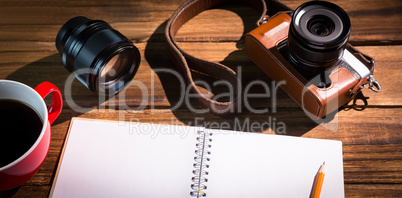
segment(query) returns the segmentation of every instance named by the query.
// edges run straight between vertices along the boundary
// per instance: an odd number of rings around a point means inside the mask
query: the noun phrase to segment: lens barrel
[[[140,53],[130,40],[114,29],[107,23],[101,20],[91,20],[85,17],[79,16],[71,19],[63,25],[58,34],[56,40],[56,47],[62,57],[62,61],[67,70],[75,74],[77,79],[93,92],[109,95],[114,95],[120,92],[131,81],[138,69],[140,62]]]
[[[322,71],[338,62],[342,56],[348,40],[351,28],[350,20],[346,12],[341,8],[335,4],[323,1],[310,1],[298,7],[293,14],[289,30],[288,39],[287,44],[291,60],[295,62],[298,67],[305,72],[309,72],[316,73]]]

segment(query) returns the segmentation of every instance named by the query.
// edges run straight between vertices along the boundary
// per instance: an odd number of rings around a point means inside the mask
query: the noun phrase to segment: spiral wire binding
[[[199,131],[197,132],[198,134],[197,141],[194,160],[195,162],[193,165],[194,168],[193,173],[194,175],[191,180],[192,180],[191,189],[190,195],[193,197],[205,197],[206,195],[205,191],[207,188],[206,184],[208,181],[207,175],[209,174],[208,169],[209,168],[208,161],[209,163],[210,159],[208,156],[212,153],[207,149],[211,148],[211,144],[212,138],[211,140],[212,133],[207,133],[203,131]]]

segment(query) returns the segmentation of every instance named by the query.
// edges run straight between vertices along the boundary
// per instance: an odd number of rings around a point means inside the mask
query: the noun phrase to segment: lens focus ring
[[[328,2],[320,1],[312,1],[299,6],[294,13],[292,19],[290,26],[288,38],[288,46],[290,55],[297,63],[301,67],[306,70],[315,70],[319,67],[324,69],[333,65],[341,58],[349,37],[351,27],[349,18],[345,11],[336,5]]]

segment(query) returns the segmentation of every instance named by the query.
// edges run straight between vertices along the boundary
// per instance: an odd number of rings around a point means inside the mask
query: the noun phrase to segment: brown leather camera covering
[[[287,38],[289,27],[291,20],[291,16],[285,13],[280,13],[264,24],[255,29],[246,35],[245,42],[246,53],[251,59],[255,63],[273,80],[280,84],[281,88],[303,108],[313,115],[309,115],[316,120],[334,111],[351,100],[348,93],[358,84],[359,80],[349,71],[345,68],[341,67],[335,70],[330,74],[331,84],[329,88],[319,88],[312,84],[309,85],[308,81],[295,69],[288,62],[280,53],[277,48],[278,43],[279,43]]]

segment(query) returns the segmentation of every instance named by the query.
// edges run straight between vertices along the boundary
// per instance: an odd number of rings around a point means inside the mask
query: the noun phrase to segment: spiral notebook
[[[69,130],[49,197],[207,197],[212,198],[233,197],[309,197],[315,176],[321,164],[325,161],[326,167],[326,174],[322,188],[321,197],[344,197],[343,165],[342,158],[342,143],[338,141],[305,138],[207,129],[200,127],[196,127],[123,122],[72,118]]]

